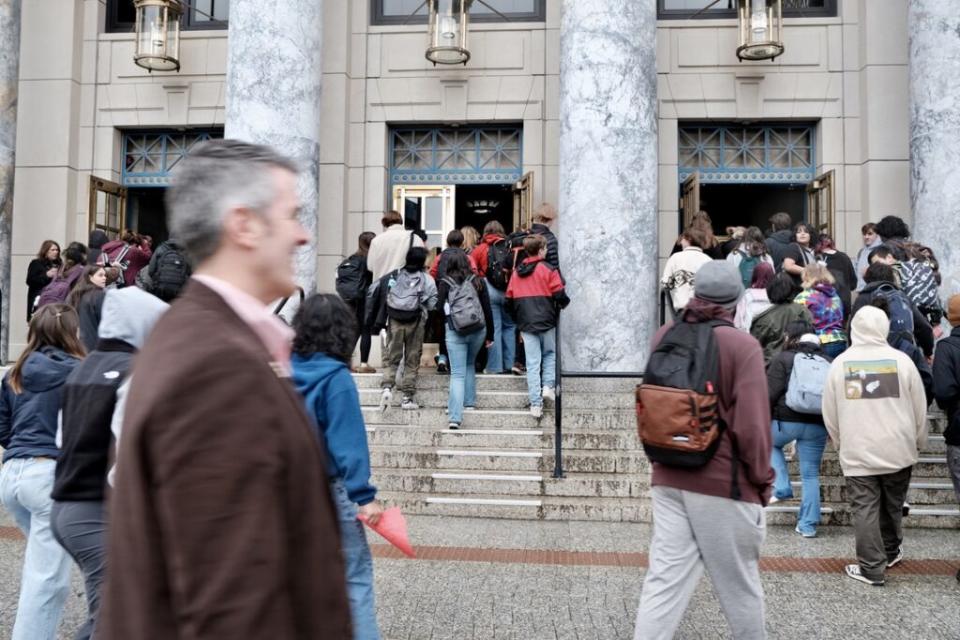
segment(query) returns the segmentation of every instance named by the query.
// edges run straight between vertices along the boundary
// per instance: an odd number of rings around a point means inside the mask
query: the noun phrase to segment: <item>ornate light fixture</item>
[[[469,10],[473,0],[427,0],[429,16],[428,23],[429,45],[424,55],[435,65],[440,64],[451,65],[462,64],[466,65],[471,56],[467,43],[469,20]]]
[[[183,7],[181,0],[134,0],[136,15],[136,48],[134,56],[135,64],[150,71],[179,71],[180,26]]]
[[[467,201],[466,204],[467,208],[471,210],[471,212],[477,215],[487,215],[492,213],[500,204],[499,200],[494,200],[475,200]]]
[[[783,34],[782,0],[738,0],[739,45],[737,49],[738,60],[773,60],[784,52]]]

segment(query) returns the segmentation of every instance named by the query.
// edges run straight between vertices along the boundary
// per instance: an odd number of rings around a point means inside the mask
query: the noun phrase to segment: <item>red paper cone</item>
[[[415,553],[410,543],[405,519],[399,507],[390,507],[384,511],[376,525],[370,525],[365,515],[359,513],[357,518],[407,556],[415,559]]]

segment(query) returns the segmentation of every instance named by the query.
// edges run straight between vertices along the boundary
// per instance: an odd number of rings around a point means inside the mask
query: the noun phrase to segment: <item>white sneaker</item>
[[[401,410],[419,410],[419,405],[411,397],[407,396],[403,396],[401,404]]]
[[[904,558],[904,554],[902,544],[898,550],[896,557],[891,560],[887,561],[887,569],[892,568],[898,565],[902,562]]]
[[[530,408],[530,413],[533,417],[537,419],[541,419],[543,414],[543,407],[540,405],[532,405]]]
[[[882,586],[885,584],[885,580],[873,580],[862,574],[859,564],[850,564],[845,566],[844,570],[847,576],[853,579],[872,586]]]
[[[771,495],[771,496],[768,502],[768,506],[775,504],[781,501],[776,495]]]
[[[477,410],[475,406],[465,406],[463,409],[464,412],[473,412]]]
[[[385,411],[389,406],[392,399],[392,391],[388,388],[384,388],[381,394],[380,402],[379,407],[381,411]]]
[[[542,389],[542,397],[544,401],[548,400],[552,402],[556,401],[556,393],[553,387],[544,386]]]

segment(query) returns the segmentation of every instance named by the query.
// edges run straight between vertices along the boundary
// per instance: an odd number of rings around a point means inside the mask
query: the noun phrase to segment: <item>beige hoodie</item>
[[[844,476],[866,476],[892,473],[915,464],[918,459],[918,448],[925,444],[927,435],[926,416],[927,403],[919,373],[908,355],[887,345],[886,338],[889,331],[889,320],[881,310],[867,305],[856,314],[852,322],[852,346],[833,361],[823,397],[823,419],[830,436],[838,450]]]

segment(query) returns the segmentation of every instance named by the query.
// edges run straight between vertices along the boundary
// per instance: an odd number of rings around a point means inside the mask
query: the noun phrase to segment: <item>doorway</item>
[[[703,184],[700,188],[700,208],[710,214],[716,235],[726,235],[726,228],[738,226],[746,227],[755,226],[765,231],[769,226],[769,218],[776,212],[787,212],[794,221],[806,220],[806,184],[780,185],[742,183],[744,184]]]
[[[154,249],[168,238],[167,218],[164,197],[166,188],[128,188],[128,200],[127,227],[143,235],[151,236]]]
[[[508,234],[512,229],[514,217],[513,196],[513,184],[497,184],[493,185],[459,185],[456,192],[455,213],[455,227],[459,229],[468,226],[473,227],[481,237],[485,226],[488,222],[495,221],[499,222]]]

